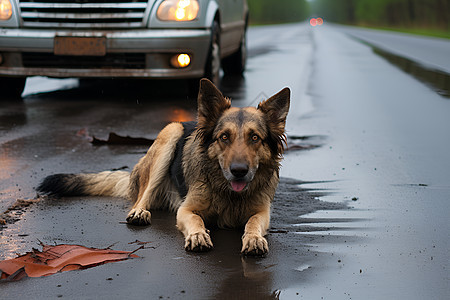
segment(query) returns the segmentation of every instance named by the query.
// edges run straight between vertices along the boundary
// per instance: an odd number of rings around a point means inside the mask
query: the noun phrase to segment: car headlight
[[[12,14],[12,5],[10,1],[11,0],[0,0],[0,20],[7,20],[11,18]]]
[[[193,20],[197,17],[199,10],[199,4],[197,0],[164,0],[160,5],[157,11],[157,16],[159,20],[166,21],[189,21]]]

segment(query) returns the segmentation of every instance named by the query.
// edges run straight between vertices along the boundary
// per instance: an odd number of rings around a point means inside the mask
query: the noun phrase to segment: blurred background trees
[[[271,24],[276,23],[299,22],[303,21],[312,16],[318,16],[322,17],[327,21],[351,25],[378,27],[389,29],[397,29],[419,33],[437,35],[450,38],[450,0],[248,0],[250,12],[250,24]]]
[[[250,24],[264,24],[283,23],[303,21],[310,16],[309,3],[305,0],[247,0],[250,12]]]
[[[346,24],[384,27],[436,29],[444,31],[450,31],[450,0],[314,0],[310,2],[313,15],[314,14],[320,15],[329,21]]]

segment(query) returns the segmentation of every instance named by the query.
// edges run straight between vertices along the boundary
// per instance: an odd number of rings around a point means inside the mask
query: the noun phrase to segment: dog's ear
[[[198,121],[199,127],[204,128],[213,128],[216,123],[222,114],[225,110],[231,107],[231,103],[229,99],[225,98],[212,82],[205,78],[200,80],[200,85],[198,97]]]
[[[286,144],[286,137],[284,133],[286,120],[289,109],[290,103],[290,88],[285,88],[268,99],[262,102],[258,106],[258,110],[264,113],[266,117],[267,123],[269,130],[268,143],[271,150],[274,156],[279,157],[283,153],[284,149],[284,144]]]
[[[262,102],[258,106],[258,110],[262,111],[266,115],[271,131],[277,134],[282,135],[284,131],[287,115],[289,110],[290,102],[290,88],[285,88],[279,92],[268,99]]]

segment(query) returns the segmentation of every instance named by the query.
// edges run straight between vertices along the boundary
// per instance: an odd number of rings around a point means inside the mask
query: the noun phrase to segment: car
[[[246,55],[246,34],[248,22],[248,6],[246,0],[0,0],[0,89],[3,96],[20,97],[24,87],[26,76],[44,76],[58,78],[136,78],[187,79],[198,83],[198,78],[205,77],[218,84],[220,68],[227,74],[241,74],[245,71]]]

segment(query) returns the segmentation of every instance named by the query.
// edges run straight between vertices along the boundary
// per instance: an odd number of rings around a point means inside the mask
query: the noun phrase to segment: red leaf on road
[[[14,281],[19,280],[25,277],[37,277],[46,276],[60,272],[72,270],[84,269],[100,265],[101,264],[124,260],[137,257],[133,252],[123,251],[119,251],[108,249],[101,249],[89,248],[78,245],[57,245],[53,246],[41,244],[43,248],[42,252],[35,249],[32,251],[13,259],[0,261],[0,279]]]

